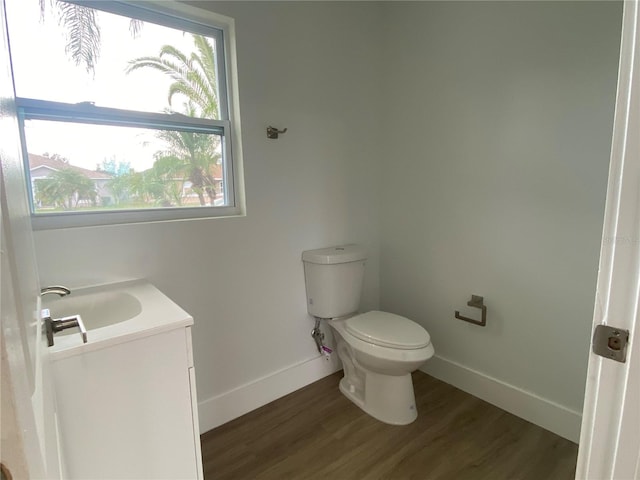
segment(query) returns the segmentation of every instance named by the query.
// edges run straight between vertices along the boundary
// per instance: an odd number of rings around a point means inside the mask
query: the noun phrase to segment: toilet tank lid
[[[305,262],[317,264],[334,264],[347,263],[359,261],[366,259],[366,252],[363,247],[356,245],[345,245],[343,246],[339,246],[313,250],[306,251],[302,253],[302,260]]]

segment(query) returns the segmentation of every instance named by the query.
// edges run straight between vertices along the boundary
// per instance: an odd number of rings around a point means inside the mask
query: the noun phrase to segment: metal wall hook
[[[468,306],[481,309],[482,313],[481,320],[477,320],[473,319],[460,315],[460,311],[455,311],[455,318],[461,320],[480,326],[486,326],[487,307],[484,304],[482,296],[472,295],[471,301],[466,302]]]
[[[271,126],[267,126],[267,138],[272,139],[278,139],[279,134],[282,134],[286,133],[288,129],[286,127],[282,130],[278,130],[277,128]]]

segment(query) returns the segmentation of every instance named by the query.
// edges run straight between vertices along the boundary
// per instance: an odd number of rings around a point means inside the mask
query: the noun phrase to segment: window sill
[[[148,223],[189,220],[226,218],[246,216],[240,207],[190,207],[192,208],[141,209],[141,210],[86,212],[67,212],[43,214],[32,214],[31,221],[33,230],[47,230],[80,227],[85,227],[142,223]]]

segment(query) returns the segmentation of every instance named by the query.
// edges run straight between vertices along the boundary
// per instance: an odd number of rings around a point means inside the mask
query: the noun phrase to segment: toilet
[[[356,245],[346,245],[302,252],[304,268],[308,312],[315,318],[326,320],[333,330],[336,341],[336,349],[343,365],[344,375],[339,384],[340,391],[366,413],[383,422],[395,425],[406,425],[418,418],[411,374],[435,354],[428,332],[420,325],[404,317],[386,312],[374,311],[358,314],[366,257],[365,249]]]

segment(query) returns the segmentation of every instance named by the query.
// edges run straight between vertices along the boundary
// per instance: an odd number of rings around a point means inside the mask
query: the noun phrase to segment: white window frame
[[[237,91],[237,72],[235,50],[235,28],[233,19],[199,8],[172,1],[117,1],[91,0],[71,1],[85,6],[210,37],[216,40],[218,60],[219,97],[221,120],[215,120],[159,113],[141,112],[94,106],[89,104],[68,104],[43,100],[17,98],[16,102],[21,126],[22,143],[27,173],[29,168],[23,124],[25,119],[65,121],[103,125],[116,125],[143,128],[162,128],[221,135],[224,162],[224,174],[225,206],[207,206],[112,210],[44,213],[35,213],[33,203],[31,209],[32,227],[36,230],[89,226],[195,219],[208,219],[245,215],[245,207],[242,168],[239,105]]]

